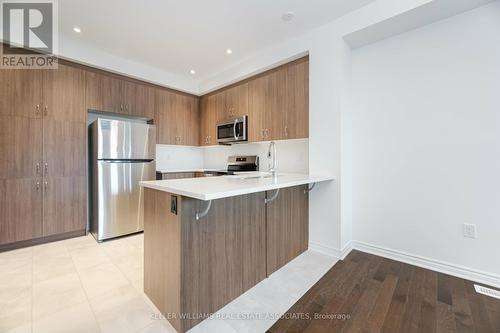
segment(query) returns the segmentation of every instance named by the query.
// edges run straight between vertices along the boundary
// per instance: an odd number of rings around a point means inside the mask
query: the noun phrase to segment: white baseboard
[[[352,241],[351,244],[352,248],[361,251],[402,262],[424,268],[465,279],[495,287],[500,289],[500,276],[487,272],[476,270],[453,264],[419,256],[366,243],[357,241]]]
[[[320,253],[337,258],[337,259],[342,260],[351,252],[352,248],[352,243],[351,241],[342,249],[340,249],[318,243],[312,242],[309,243],[309,249],[316,252]]]

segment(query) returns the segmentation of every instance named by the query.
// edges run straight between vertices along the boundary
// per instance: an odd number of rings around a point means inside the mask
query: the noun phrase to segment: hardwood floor
[[[287,314],[269,329],[268,333],[289,332],[423,332],[500,332],[500,300],[475,293],[473,282],[353,250],[344,261],[339,262],[326,274],[295,304],[288,310]]]

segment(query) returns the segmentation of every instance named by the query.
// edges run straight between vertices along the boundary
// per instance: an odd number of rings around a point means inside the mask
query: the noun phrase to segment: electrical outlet
[[[476,225],[472,224],[463,224],[463,236],[469,238],[477,238],[477,234]]]

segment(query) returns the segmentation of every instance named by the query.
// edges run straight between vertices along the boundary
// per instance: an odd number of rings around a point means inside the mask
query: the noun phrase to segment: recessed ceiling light
[[[286,22],[292,21],[295,16],[295,13],[290,11],[285,13],[282,16],[282,20]]]
[[[232,49],[227,49],[226,52],[228,54],[232,54],[233,50],[232,52]]]
[[[74,26],[73,31],[77,33],[81,33],[81,29],[79,27],[75,27]]]
[[[196,75],[196,71],[193,69],[191,69],[190,72],[190,74],[194,75],[195,73]]]

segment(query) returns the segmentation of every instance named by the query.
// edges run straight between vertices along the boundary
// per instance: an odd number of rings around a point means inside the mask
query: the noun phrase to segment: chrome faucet
[[[274,141],[271,141],[269,145],[268,153],[267,155],[268,159],[272,159],[271,163],[269,165],[269,170],[268,170],[274,178],[276,176],[277,162],[277,156],[276,145]]]

